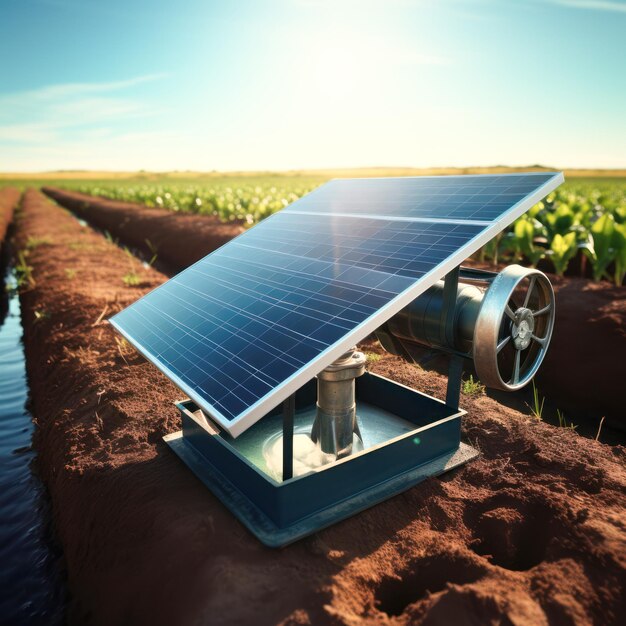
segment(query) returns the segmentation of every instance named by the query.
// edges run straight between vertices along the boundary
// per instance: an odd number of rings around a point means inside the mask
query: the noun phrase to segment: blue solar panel
[[[342,192],[342,210],[335,213],[323,209],[330,205],[316,201],[316,210],[299,210],[299,206],[311,206],[307,196],[215,251],[110,319],[113,325],[219,423],[236,437],[350,346],[368,334],[496,234],[503,225],[473,215],[465,221],[450,211],[435,219],[391,203],[388,217],[382,215],[380,206],[367,217],[348,201],[351,194]],[[529,176],[536,183],[525,203],[509,216],[509,222],[560,183],[559,177]],[[378,179],[373,182],[392,189],[395,183],[407,189],[406,182],[422,179]],[[372,190],[371,180],[347,181],[358,196],[360,183]],[[325,195],[323,187],[311,195]]]
[[[452,219],[490,221],[498,218],[501,214],[554,177],[554,173],[537,173],[531,174],[421,177],[416,178],[348,179],[332,180],[285,209],[290,212],[309,212],[331,214],[383,215],[387,217],[399,217],[417,219]]]

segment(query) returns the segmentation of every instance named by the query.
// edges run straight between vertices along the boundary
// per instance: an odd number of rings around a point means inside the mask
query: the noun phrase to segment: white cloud
[[[552,0],[552,2],[556,4],[573,8],[593,10],[609,11],[626,13],[626,3],[612,0]]]
[[[0,106],[22,101],[25,100],[49,101],[70,96],[117,91],[125,89],[140,84],[164,78],[166,74],[152,74],[119,81],[84,83],[70,83],[46,86],[36,89],[0,95]]]
[[[0,95],[0,142],[11,145],[45,143],[65,140],[69,134],[87,137],[93,132],[93,125],[112,124],[156,114],[159,110],[154,104],[148,104],[138,99],[123,96],[117,93],[128,90],[137,85],[162,78],[164,75],[146,75],[125,80],[109,82],[79,83],[71,83],[45,86],[38,89],[17,92]],[[110,135],[111,130],[103,129]]]

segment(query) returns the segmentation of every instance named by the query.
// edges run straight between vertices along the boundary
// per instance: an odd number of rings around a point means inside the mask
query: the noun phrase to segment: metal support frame
[[[455,315],[457,291],[459,281],[460,269],[459,265],[445,276],[444,285],[442,310],[441,311],[441,340],[443,345],[453,346],[455,342],[454,332],[455,324]],[[463,369],[463,357],[458,353],[452,352],[450,358],[446,396],[446,403],[450,408],[458,409],[459,404]]]
[[[446,392],[446,405],[451,408],[455,409],[459,408],[463,369],[463,358],[457,354],[451,354],[448,373],[448,380]]]
[[[283,481],[293,478],[293,446],[294,426],[295,404],[295,394],[291,394],[283,403],[283,460],[282,475]]]

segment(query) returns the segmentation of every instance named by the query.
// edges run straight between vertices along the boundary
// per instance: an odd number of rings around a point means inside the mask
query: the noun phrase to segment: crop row
[[[98,195],[117,200],[136,202],[153,207],[160,207],[175,211],[215,215],[224,221],[240,220],[249,225],[253,225],[318,187],[319,181],[303,179],[286,179],[286,181],[256,182],[240,184],[216,183],[205,185],[190,184],[186,185],[175,184],[171,185],[151,184],[129,185],[103,185],[85,184],[74,187],[75,190],[92,195]]]
[[[579,266],[583,274],[587,263],[591,265],[591,274],[595,280],[609,279],[621,286],[626,274],[626,183],[573,183],[561,187],[533,207],[507,230],[485,247],[481,252],[482,258],[492,260],[520,260],[533,267],[543,260],[549,261],[557,275],[563,275],[574,258],[579,257]]]
[[[594,280],[609,279],[619,285],[623,282],[626,271],[626,182],[622,180],[612,181],[568,182],[532,208],[529,212],[481,250],[479,258],[496,262],[500,260],[519,261],[534,266],[541,262],[550,264],[559,276],[566,272],[572,260],[578,258],[578,267],[583,274],[588,263]],[[240,220],[249,225],[253,225],[314,189],[322,179],[289,178],[246,181],[209,182],[202,184],[161,184],[154,182],[137,184],[87,183],[72,186],[76,191],[178,211],[217,215],[223,221]]]

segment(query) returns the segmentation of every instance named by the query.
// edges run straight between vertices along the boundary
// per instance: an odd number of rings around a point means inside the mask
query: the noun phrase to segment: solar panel
[[[328,183],[218,249],[110,319],[113,326],[230,434],[236,437],[357,342],[370,333],[441,278],[562,182],[562,173],[537,174],[336,180]]]
[[[337,214],[383,215],[387,217],[400,217],[410,219],[452,219],[490,221],[495,219],[553,177],[554,173],[457,176],[333,180],[317,189],[286,209],[287,211]]]

